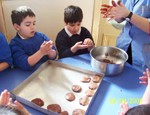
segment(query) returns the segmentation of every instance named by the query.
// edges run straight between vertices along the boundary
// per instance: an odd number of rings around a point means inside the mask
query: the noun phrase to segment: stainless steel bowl
[[[119,74],[123,70],[125,62],[127,61],[128,57],[127,53],[123,50],[119,48],[115,47],[107,46],[101,46],[93,48],[90,52],[91,58],[91,65],[94,70],[99,73],[102,73],[106,75],[115,75]]]

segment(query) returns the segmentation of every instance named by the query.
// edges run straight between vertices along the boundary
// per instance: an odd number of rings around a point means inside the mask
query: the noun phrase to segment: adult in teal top
[[[55,48],[52,41],[42,33],[38,32],[36,32],[35,28],[35,24],[36,20],[35,19],[35,15],[33,11],[29,7],[25,6],[21,6],[16,9],[12,11],[11,17],[13,25],[17,32],[17,35],[12,39],[10,43],[10,47],[12,52],[12,56],[14,61],[14,66],[18,67],[24,70],[31,70],[33,69],[42,62],[42,63],[48,60],[49,59],[55,59],[57,55]]]
[[[126,23],[117,39],[117,41],[116,46],[126,51],[129,55],[129,63],[130,63],[136,68],[141,71],[145,70],[147,67],[144,60],[142,52],[143,45],[146,43],[150,43],[150,37],[147,33],[140,29],[132,23],[130,21],[126,21]],[[134,14],[138,15],[142,17],[144,17],[148,19],[150,18],[150,1],[148,0],[127,0],[125,3],[125,7]]]
[[[12,60],[10,48],[4,35],[0,32],[0,72],[11,66],[12,66]]]

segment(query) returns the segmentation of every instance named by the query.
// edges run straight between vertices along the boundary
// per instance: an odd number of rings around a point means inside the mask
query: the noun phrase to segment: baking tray
[[[68,111],[69,115],[72,115],[72,111],[77,108],[82,109],[86,111],[90,103],[86,106],[83,106],[79,104],[79,100],[80,98],[85,96],[85,92],[88,88],[89,90],[89,83],[85,83],[81,82],[81,78],[87,76],[91,76],[97,75],[102,76],[98,85],[98,87],[103,78],[103,74],[98,73],[91,71],[75,67],[70,65],[64,64],[60,62],[54,61],[48,61],[43,64],[32,74],[24,81],[14,89],[11,91],[13,98],[14,98],[27,105],[44,113],[49,115],[56,114],[56,113],[48,111],[46,108],[47,108],[47,105],[52,104],[59,104],[63,112],[64,110]],[[30,102],[30,101],[35,98],[41,98],[44,102],[44,106],[40,107]],[[72,92],[75,94],[75,98],[76,97],[74,101],[70,102],[67,100],[66,100],[65,96],[67,92]],[[82,91],[79,93],[75,93],[72,90],[72,85],[79,85],[82,87]],[[91,101],[94,96],[89,98],[91,103]],[[98,88],[95,91],[96,94],[96,91]]]

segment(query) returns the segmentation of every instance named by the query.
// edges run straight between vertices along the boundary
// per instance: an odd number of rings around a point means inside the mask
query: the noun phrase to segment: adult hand
[[[107,18],[107,13],[110,11],[113,6],[105,4],[102,4],[100,11],[101,14],[103,14],[103,18]]]
[[[100,10],[101,12],[99,13],[103,14],[103,18],[108,18],[108,16],[107,16],[109,12],[110,12],[112,8],[118,6],[116,5],[120,5],[121,2],[119,0],[117,3],[113,0],[111,2],[112,5],[104,4],[103,3]]]
[[[107,17],[113,19],[117,20],[120,19],[127,17],[129,14],[129,12],[123,4],[123,3],[120,2],[118,6],[117,4],[114,8],[113,6],[109,12],[107,12]]]

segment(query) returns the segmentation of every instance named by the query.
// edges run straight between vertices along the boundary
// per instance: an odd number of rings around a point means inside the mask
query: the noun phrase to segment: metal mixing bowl
[[[128,57],[127,53],[123,50],[119,48],[115,47],[107,46],[101,46],[93,48],[90,52],[91,58],[91,65],[94,70],[99,73],[102,73],[106,75],[115,75],[119,74],[123,70],[125,62],[127,61]]]

